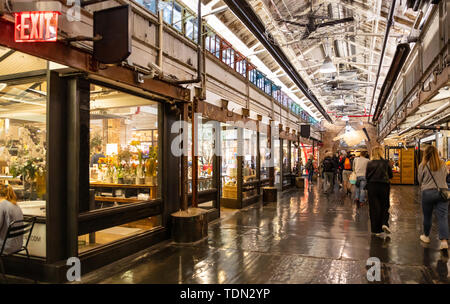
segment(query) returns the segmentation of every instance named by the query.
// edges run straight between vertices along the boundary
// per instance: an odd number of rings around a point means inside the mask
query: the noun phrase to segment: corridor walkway
[[[141,252],[82,277],[82,283],[257,283],[368,283],[366,262],[369,257],[377,257],[382,261],[381,283],[449,283],[448,257],[438,250],[437,232],[433,226],[431,245],[420,244],[419,237],[421,230],[421,216],[417,186],[393,186],[391,192],[391,238],[381,239],[370,234],[368,212],[368,205],[357,209],[348,197],[336,189],[333,194],[325,195],[315,187],[311,192],[294,188],[281,194],[278,202],[264,206],[260,203],[229,215],[210,224],[208,239],[193,245],[178,245],[168,242]]]

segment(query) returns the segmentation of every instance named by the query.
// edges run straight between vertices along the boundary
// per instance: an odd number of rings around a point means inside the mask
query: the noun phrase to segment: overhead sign
[[[21,12],[15,13],[15,42],[53,42],[57,40],[58,30],[58,17],[61,12],[53,11],[40,11],[36,12]]]

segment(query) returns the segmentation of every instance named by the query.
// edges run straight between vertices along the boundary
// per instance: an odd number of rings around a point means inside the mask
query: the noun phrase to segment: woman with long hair
[[[430,243],[429,235],[431,230],[432,222],[432,214],[434,210],[438,222],[439,238],[441,240],[440,249],[444,250],[448,250],[448,239],[449,235],[448,218],[448,201],[441,197],[439,189],[448,189],[446,181],[447,170],[443,162],[439,157],[438,151],[435,147],[430,145],[425,149],[421,163],[418,169],[418,180],[421,188],[422,196],[423,226],[424,233],[420,236],[420,240],[425,243]]]
[[[13,189],[10,185],[0,184],[0,249],[3,244],[9,225],[14,221],[23,220],[23,215],[21,209],[17,204],[17,198]],[[6,254],[16,251],[22,247],[23,240],[23,236],[19,236],[7,240],[3,253]]]
[[[376,147],[372,149],[371,159],[367,164],[365,176],[367,183],[368,197],[370,198],[369,203],[369,213],[371,224],[371,231],[378,236],[382,236],[383,232],[387,233],[391,233],[389,226],[389,212],[390,204],[389,200],[390,188],[390,180],[393,176],[392,169],[387,160],[383,159],[383,151],[381,147]]]

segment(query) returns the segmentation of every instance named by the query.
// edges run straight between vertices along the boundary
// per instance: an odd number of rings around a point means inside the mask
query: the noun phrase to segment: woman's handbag
[[[349,177],[349,182],[352,184],[356,184],[357,177],[355,172],[352,172],[350,176]]]
[[[441,197],[444,201],[450,201],[450,191],[447,189],[443,188],[439,188],[428,165],[427,164],[427,168],[438,190]]]

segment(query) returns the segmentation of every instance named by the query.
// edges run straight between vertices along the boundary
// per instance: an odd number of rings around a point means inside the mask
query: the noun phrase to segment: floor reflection
[[[226,217],[209,224],[209,239],[192,245],[179,245],[171,243],[148,250],[123,260],[118,264],[111,265],[84,277],[82,283],[290,283],[358,283],[367,284],[367,260],[372,257],[378,258],[381,264],[381,280],[373,283],[449,283],[448,258],[438,249],[439,243],[434,231],[432,243],[424,248],[418,238],[421,231],[421,215],[417,186],[393,186],[391,190],[390,226],[393,232],[390,237],[380,238],[370,234],[368,206],[356,207],[350,196],[346,195],[337,186],[328,194],[324,194],[316,182],[312,189],[291,189],[279,194],[278,202],[265,205],[258,203],[240,211],[226,212]]]

